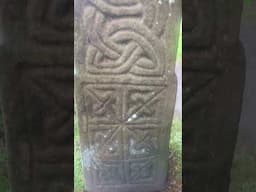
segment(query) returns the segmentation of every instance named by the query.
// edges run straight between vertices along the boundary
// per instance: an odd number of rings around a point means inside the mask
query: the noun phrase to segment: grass
[[[238,152],[236,156],[234,162],[232,172],[232,181],[231,185],[230,192],[256,192],[256,156],[247,152]]]
[[[177,54],[176,59],[177,57],[177,63],[181,63],[182,59],[182,21],[180,25],[180,30],[178,44]]]
[[[181,150],[182,144],[182,132],[181,121],[177,119],[176,118],[173,122],[171,137],[170,142],[170,151],[171,157],[175,163],[173,167],[175,172],[174,175],[178,178],[176,179],[181,180],[182,159],[182,148]],[[75,118],[75,137],[74,141],[75,147],[74,161],[75,165],[74,176],[74,192],[83,192],[84,187],[85,189],[84,182],[82,168],[81,162],[81,158],[79,146],[79,133],[77,121]]]
[[[74,167],[74,186],[75,192],[83,192],[84,188],[85,188],[84,181],[82,165],[81,158],[80,148],[79,141],[79,132],[78,125],[76,117],[75,119],[74,126],[75,124],[74,133]]]
[[[246,5],[250,5],[254,0],[244,0],[245,4]]]
[[[176,179],[181,180],[182,174],[182,123],[180,119],[176,118],[173,121],[173,126],[172,124],[170,139],[169,143],[170,155],[173,160],[175,163],[174,168],[175,170],[174,175],[178,178]]]

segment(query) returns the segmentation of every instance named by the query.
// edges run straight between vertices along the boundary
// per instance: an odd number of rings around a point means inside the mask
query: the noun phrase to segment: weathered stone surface
[[[4,123],[7,135],[7,142],[9,158],[10,178],[12,192],[52,192],[58,191],[69,192],[73,191],[73,38],[73,0],[27,0],[23,1],[15,0],[3,0],[1,3],[1,15],[3,22],[3,44],[0,51],[1,55],[1,61],[0,72],[4,75],[2,83],[2,100],[3,107]]]
[[[184,0],[183,3],[183,190],[193,192],[203,191],[212,192],[227,192],[230,178],[230,172],[236,139],[240,116],[244,79],[245,63],[243,50],[239,38],[240,19],[242,7],[242,0],[227,1],[217,0]]]
[[[87,188],[89,192],[129,192],[133,191],[148,192],[154,192],[163,189],[167,183],[169,134],[171,125],[176,93],[175,61],[179,28],[180,10],[180,0],[172,4],[165,0],[154,0],[150,1],[142,0],[76,0],[75,20],[75,31],[76,35],[75,42],[76,79],[75,77],[76,99],[78,111],[84,171],[86,175]]]

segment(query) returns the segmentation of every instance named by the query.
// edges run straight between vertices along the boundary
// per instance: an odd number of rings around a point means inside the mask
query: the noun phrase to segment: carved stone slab
[[[179,22],[179,2],[171,3],[165,0],[154,0],[150,1],[140,0],[76,0],[75,5],[75,30],[76,98],[82,147],[83,164],[88,192],[128,192],[132,191],[149,192],[159,191],[164,188],[167,180],[168,164],[168,152],[169,138],[176,93],[176,79],[174,70],[178,36]]]

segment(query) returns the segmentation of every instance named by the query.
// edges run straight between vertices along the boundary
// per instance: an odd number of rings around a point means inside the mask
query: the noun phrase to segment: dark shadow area
[[[243,0],[228,0],[224,1],[218,0],[183,0],[183,192],[228,192],[230,184],[230,177],[241,113],[244,88],[246,64],[244,50],[239,36],[240,32],[240,26],[243,4]]]
[[[5,131],[3,125],[2,109],[1,92],[1,87],[2,83],[0,83],[0,191],[6,192],[9,191],[9,183],[7,165],[7,159],[6,144]],[[0,13],[0,50],[2,50],[3,42],[2,20],[2,16]],[[3,71],[2,73],[0,69],[0,82],[2,82],[3,78]],[[1,2],[0,5],[0,9],[1,11],[2,6]],[[0,59],[0,65],[4,65],[3,64]]]
[[[7,192],[9,189],[8,173],[7,168],[7,158],[5,142],[5,136],[3,127],[2,114],[0,109],[0,191]]]
[[[23,1],[17,0],[1,0],[0,5],[1,32],[0,39],[0,88],[3,120],[3,124],[5,135],[6,153],[1,153],[1,157],[6,156],[1,163],[0,170],[4,165],[4,161],[8,160],[8,173],[11,192],[73,192],[73,139],[74,115],[73,111],[74,107],[73,102],[74,67],[73,65],[74,55],[73,51],[74,47],[73,18],[74,9],[72,0],[27,0]],[[5,179],[7,174],[4,171]]]
[[[240,127],[236,149],[235,159],[233,164],[232,177],[232,183],[231,187],[230,192],[247,192],[256,191],[256,130],[255,126],[256,118],[255,120],[256,108],[256,88],[255,84],[256,80],[256,56],[255,52],[256,48],[256,40],[255,36],[256,32],[256,1],[249,1],[244,3],[244,7],[241,26],[241,32],[240,37],[243,44],[245,50],[246,60],[246,79],[243,103],[242,113],[240,123]]]

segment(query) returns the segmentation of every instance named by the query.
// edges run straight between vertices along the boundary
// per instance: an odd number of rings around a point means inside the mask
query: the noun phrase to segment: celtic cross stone
[[[83,168],[86,176],[87,190],[91,192],[128,192],[132,191],[149,192],[159,191],[164,188],[167,181],[168,163],[168,151],[170,130],[175,102],[176,90],[175,61],[179,28],[180,12],[180,1],[172,2],[164,0],[154,0],[150,1],[142,0],[76,0],[75,5],[75,65],[76,69],[75,80],[76,98],[81,140],[81,147]]]

